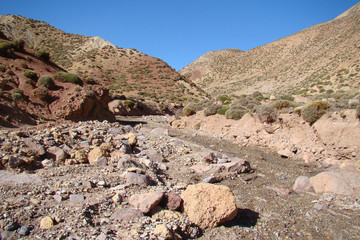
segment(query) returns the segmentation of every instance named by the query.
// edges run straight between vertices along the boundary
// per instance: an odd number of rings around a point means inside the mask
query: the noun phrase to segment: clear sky
[[[245,51],[290,35],[313,25],[332,20],[360,0],[115,0],[85,0],[1,0],[0,14],[13,14],[44,21],[66,32],[90,36],[99,36],[120,47],[127,48],[134,48],[149,55],[160,58],[177,70],[182,68],[203,54],[209,51],[231,48],[237,48]]]

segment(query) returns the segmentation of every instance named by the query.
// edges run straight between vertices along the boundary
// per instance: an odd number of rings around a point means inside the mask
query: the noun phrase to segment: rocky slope
[[[8,49],[0,55],[0,97],[1,101],[0,106],[0,126],[13,127],[28,124],[32,125],[51,120],[66,119],[76,121],[94,119],[98,119],[114,121],[115,117],[108,109],[108,103],[110,100],[109,91],[98,85],[93,85],[85,84],[81,81],[76,84],[71,82],[62,81],[55,76],[59,72],[66,71],[50,61],[44,60],[30,49],[23,45],[18,49],[14,49],[10,47],[15,42],[0,38],[1,50]]]
[[[162,110],[171,103],[175,103],[179,105],[188,100],[205,98],[205,94],[193,84],[185,79],[167,64],[160,59],[149,56],[134,49],[126,49],[120,48],[99,37],[90,37],[74,34],[69,34],[53,27],[44,22],[30,19],[19,16],[8,15],[6,16],[0,16],[0,31],[9,38],[14,39],[24,39],[27,44],[36,50],[43,49],[50,52],[51,60],[68,71],[76,74],[85,80],[96,82],[109,89],[113,98],[118,98],[123,95],[126,97],[134,96],[139,100],[147,100],[156,104],[158,109]]]
[[[265,45],[246,51],[223,50],[207,53],[179,71],[212,96],[223,94],[247,94],[257,91],[268,93],[277,93],[282,94],[286,92],[296,94],[314,95],[328,91],[333,92],[338,90],[359,91],[360,67],[360,56],[359,52],[360,42],[360,24],[359,3],[351,9],[334,20],[311,27],[292,35]]]

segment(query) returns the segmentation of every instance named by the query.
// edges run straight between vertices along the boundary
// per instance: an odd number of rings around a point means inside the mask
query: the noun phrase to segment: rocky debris
[[[114,219],[120,222],[130,222],[135,221],[140,218],[144,216],[144,214],[140,210],[128,208],[121,208],[123,209],[118,209],[111,215],[111,219]]]
[[[195,185],[190,185],[181,195],[181,197],[184,201],[184,210],[188,215],[190,220],[196,224],[203,228],[214,227],[231,220],[237,215],[237,208],[235,198],[232,192],[228,187],[220,185],[216,185],[204,183],[200,183]]]
[[[52,218],[48,216],[44,217],[43,217],[40,222],[40,228],[43,229],[50,229],[54,226],[54,222]]]
[[[183,200],[182,199],[179,194],[173,193],[166,193],[164,196],[163,200],[162,202],[166,209],[168,209],[172,211],[175,211],[180,209],[182,205]]]
[[[31,138],[24,138],[23,141],[33,152],[39,155],[43,155],[45,154],[45,150],[43,146],[42,145],[37,143],[36,141]]]
[[[345,169],[337,169],[335,170],[325,171],[320,173],[315,176],[310,178],[310,181],[316,193],[334,193],[344,195],[351,195],[360,196],[360,171],[356,169],[349,170]]]
[[[297,193],[307,192],[311,192],[312,190],[313,189],[309,178],[305,176],[299,176],[295,181],[295,182],[293,186],[292,190]]]
[[[156,226],[153,232],[154,235],[162,238],[168,240],[173,238],[173,234],[172,233],[168,228],[166,225],[162,224]]]
[[[56,163],[58,165],[63,165],[67,157],[65,151],[62,149],[58,147],[54,146],[51,147],[50,147],[46,150],[47,156],[48,158],[52,158]]]
[[[137,209],[138,209],[145,214],[149,213],[152,209],[160,203],[164,195],[164,193],[162,192],[151,192],[153,193],[136,194],[132,195],[129,199],[129,204],[133,207]]]

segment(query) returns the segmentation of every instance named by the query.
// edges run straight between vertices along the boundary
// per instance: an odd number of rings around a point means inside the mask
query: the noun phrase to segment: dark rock
[[[130,172],[128,172],[127,175],[127,184],[134,184],[148,186],[148,185],[152,185],[153,183],[150,178],[146,175]]]
[[[4,228],[5,231],[14,231],[21,227],[19,223],[17,221],[13,220],[9,222],[8,225],[7,224]]]
[[[18,230],[18,234],[22,236],[28,236],[31,232],[32,228],[28,226],[23,226]]]
[[[162,203],[166,208],[172,211],[175,211],[180,209],[183,201],[179,194],[173,193],[166,193],[164,196]]]
[[[35,153],[41,156],[45,154],[46,153],[44,148],[43,146],[32,139],[30,138],[24,138],[23,140],[25,144],[26,145]]]

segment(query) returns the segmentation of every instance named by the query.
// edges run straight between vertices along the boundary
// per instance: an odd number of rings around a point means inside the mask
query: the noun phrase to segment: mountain
[[[288,93],[306,95],[314,95],[326,92],[341,91],[358,91],[360,82],[360,16],[359,12],[360,4],[359,3],[332,21],[327,22],[316,25],[289,36],[245,52],[230,49],[211,52],[205,54],[178,72],[189,79],[212,96],[223,94],[247,94],[256,91],[279,94]]]
[[[149,56],[134,49],[125,49],[118,47],[99,37],[91,37],[66,33],[44,22],[26,18],[19,16],[8,15],[4,16],[0,16],[0,30],[8,39],[23,39],[29,47],[35,50],[49,51],[52,61],[64,69],[77,75],[84,80],[102,85],[110,90],[110,94],[114,99],[128,97],[134,98],[140,101],[149,101],[155,103],[159,106],[180,105],[187,101],[196,101],[204,98],[205,94],[192,83],[184,78],[166,63],[160,59]]]

